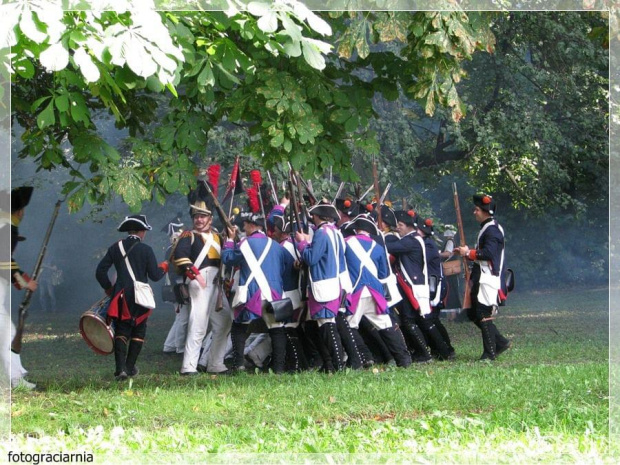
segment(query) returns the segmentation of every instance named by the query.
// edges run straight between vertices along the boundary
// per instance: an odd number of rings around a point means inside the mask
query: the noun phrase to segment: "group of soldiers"
[[[163,349],[184,354],[180,374],[189,377],[203,372],[222,374],[245,370],[254,365],[278,374],[317,368],[330,374],[348,367],[359,370],[381,362],[406,367],[414,363],[454,359],[455,351],[439,316],[445,294],[442,259],[435,240],[432,218],[422,218],[411,209],[395,210],[384,204],[369,210],[352,199],[321,200],[303,212],[303,222],[286,211],[296,206],[286,196],[265,215],[250,198],[250,209],[225,222],[220,234],[213,227],[213,211],[207,199],[193,191],[189,197],[192,230],[183,231],[180,223],[171,225],[172,253],[159,264],[151,247],[144,242],[146,232],[152,229],[144,215],[127,216],[117,228],[128,236],[111,245],[97,267],[96,279],[112,300],[107,316],[114,321],[115,377],[120,381],[139,374],[136,363],[146,335],[146,325],[152,310],[135,303],[134,282],[158,281],[172,274],[172,284],[186,288],[187,296],[176,304],[177,316]],[[446,253],[464,256],[472,265],[469,301],[464,307],[470,320],[480,328],[483,346],[482,360],[493,360],[512,345],[493,324],[497,309],[507,297],[504,276],[504,231],[495,218],[496,202],[490,195],[475,195],[473,213],[480,226],[475,248],[457,247]],[[12,190],[11,215],[1,226],[11,223],[12,253],[21,237],[17,228],[33,190],[26,187]],[[35,387],[24,379],[26,372],[16,352],[9,352],[11,339],[3,338],[2,363],[14,386]],[[1,301],[6,296],[9,279],[19,289],[36,290],[37,284],[12,260],[4,268],[8,275],[0,279]],[[107,275],[112,266],[117,271],[114,283]],[[9,312],[3,303],[1,315],[8,320]]]
[[[267,215],[256,209],[240,213],[218,233],[213,227],[213,212],[207,200],[195,195],[189,199],[192,230],[180,231],[181,223],[169,229],[174,243],[169,259],[173,285],[186,287],[189,298],[175,304],[177,315],[164,346],[164,352],[184,353],[180,375],[195,376],[202,372],[224,375],[257,367],[277,374],[312,369],[333,373],[348,367],[361,370],[382,362],[406,368],[413,363],[450,360],[456,356],[447,331],[439,317],[445,293],[441,254],[434,239],[433,221],[407,209],[395,211],[385,204],[371,212],[349,199],[323,200],[308,208],[305,214],[309,227],[299,226],[288,212],[290,200],[285,196]],[[475,248],[455,247],[453,253],[466,257],[473,265],[468,316],[481,330],[483,349],[482,359],[493,360],[511,344],[494,326],[494,316],[505,295],[502,276],[504,257],[504,232],[495,219],[495,200],[486,194],[473,197],[475,218],[482,224]],[[116,378],[123,379],[138,373],[135,363],[144,338],[148,311],[133,303],[128,293],[127,330],[115,331]],[[103,288],[114,294],[127,283],[118,247],[112,246],[98,268],[97,277]],[[142,279],[160,280],[168,270],[168,262],[157,264],[152,250],[143,254],[139,248],[128,257],[135,271],[143,269]],[[131,248],[150,227],[142,214],[127,218],[118,229],[130,232],[124,250]],[[114,289],[105,274],[112,264],[117,265],[118,279]]]

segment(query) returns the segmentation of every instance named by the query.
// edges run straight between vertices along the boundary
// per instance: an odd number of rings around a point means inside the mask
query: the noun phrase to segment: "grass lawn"
[[[356,372],[348,371],[331,376],[312,372],[284,376],[244,374],[229,377],[204,375],[188,378],[178,376],[181,356],[162,354],[162,345],[174,316],[170,306],[163,305],[149,321],[148,339],[138,362],[142,373],[131,382],[119,383],[113,380],[114,358],[95,355],[77,333],[79,314],[30,314],[22,357],[32,379],[45,388],[44,392],[13,392],[11,409],[12,444],[5,447],[16,452],[91,452],[96,463],[109,463],[114,452],[135,463],[315,463],[445,463],[613,463],[609,445],[608,290],[604,289],[513,294],[496,324],[513,343],[513,348],[494,362],[477,362],[482,350],[479,330],[471,323],[446,322],[458,355],[455,361],[413,366],[407,369],[391,368]]]

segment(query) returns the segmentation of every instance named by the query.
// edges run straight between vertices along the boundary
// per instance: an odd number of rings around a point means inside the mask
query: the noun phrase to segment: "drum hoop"
[[[80,333],[82,337],[89,347],[95,352],[100,355],[109,355],[113,352],[113,348],[111,351],[107,352],[100,349],[93,344],[85,331],[83,326],[85,318],[93,319],[102,326],[104,327],[110,337],[111,340],[114,341],[114,333],[109,325],[106,324],[104,320],[95,313],[89,310],[83,314],[80,319],[79,326]]]

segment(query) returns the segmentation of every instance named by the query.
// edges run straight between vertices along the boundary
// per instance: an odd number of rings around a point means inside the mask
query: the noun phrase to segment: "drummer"
[[[148,223],[145,215],[132,215],[125,218],[118,228],[118,232],[128,232],[127,237],[111,245],[97,267],[96,272],[96,279],[109,296],[114,296],[107,315],[115,319],[115,329],[114,350],[116,366],[115,376],[117,380],[121,381],[138,374],[138,368],[135,364],[142,347],[146,333],[146,322],[151,310],[136,304],[134,300],[134,284],[127,267],[125,257],[127,257],[137,281],[146,282],[149,278],[153,281],[160,281],[168,271],[168,264],[165,260],[158,265],[154,252],[151,247],[143,242],[147,230],[153,229]],[[108,277],[108,270],[114,265],[118,277],[114,285]],[[121,244],[125,253],[121,253]]]

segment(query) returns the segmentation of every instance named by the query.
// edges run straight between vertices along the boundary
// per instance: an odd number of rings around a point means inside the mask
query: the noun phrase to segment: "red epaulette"
[[[181,238],[193,236],[193,232],[191,231],[185,231],[179,236],[179,240]]]

